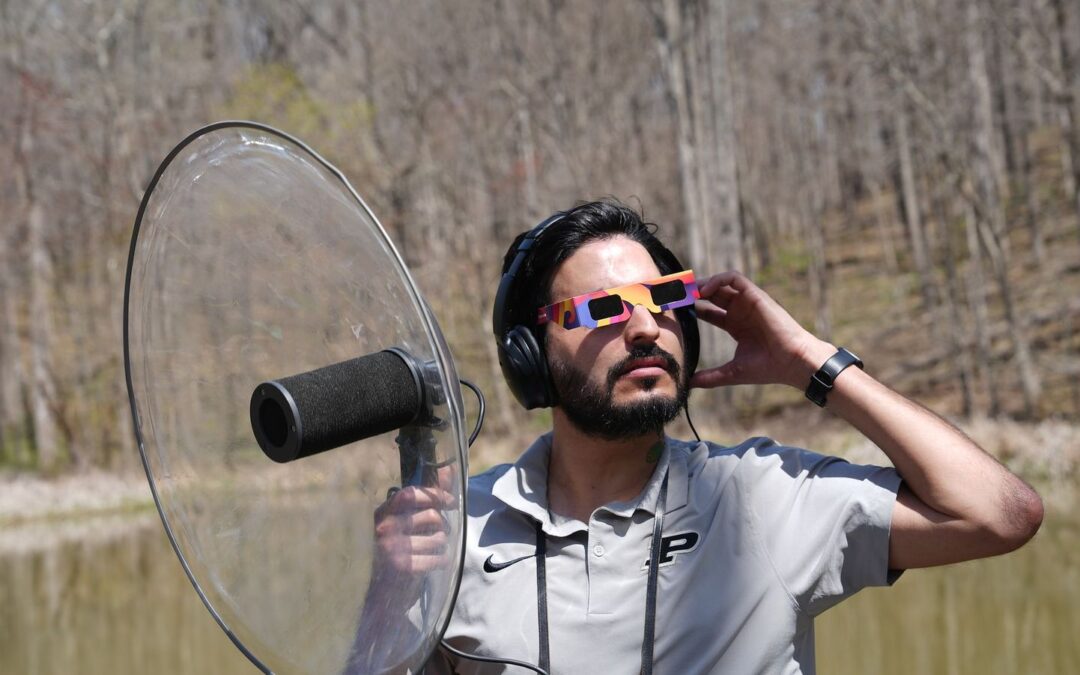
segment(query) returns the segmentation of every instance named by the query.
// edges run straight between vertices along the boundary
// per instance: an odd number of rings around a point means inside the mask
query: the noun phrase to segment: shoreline
[[[68,521],[86,516],[143,512],[155,510],[153,497],[145,475],[140,473],[113,474],[100,471],[92,471],[87,473],[65,475],[55,478],[46,478],[32,474],[0,472],[0,529],[30,522]]]
[[[113,473],[98,470],[49,478],[26,472],[0,470],[0,530],[27,524],[65,523],[96,516],[154,513],[156,508],[145,473],[132,471]],[[990,454],[1036,487],[1049,508],[1070,508],[1075,506],[1080,486],[1080,424],[1058,420],[1024,423],[1007,420],[974,419],[954,422]],[[795,425],[788,420],[772,420],[761,428],[749,427],[723,430],[702,425],[702,437],[723,443],[758,435],[770,435],[781,443],[809,448],[854,462],[879,465],[889,463],[883,453],[854,429],[827,417],[821,417],[809,424]],[[470,453],[470,472],[474,473],[496,463],[514,460],[514,454],[527,446],[527,441],[512,442],[507,439],[493,438]],[[686,435],[677,427],[669,431],[675,436]]]

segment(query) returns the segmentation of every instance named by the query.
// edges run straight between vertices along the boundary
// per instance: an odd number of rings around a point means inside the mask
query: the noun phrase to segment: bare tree
[[[1025,411],[1028,416],[1033,416],[1039,392],[1039,380],[1022,320],[1018,315],[1013,289],[1008,277],[1009,248],[1006,236],[1005,215],[1000,192],[1000,181],[1005,172],[1003,163],[995,141],[992,97],[985,55],[983,15],[980,0],[969,0],[966,9],[965,43],[967,54],[970,83],[973,93],[973,109],[975,125],[973,136],[973,154],[971,162],[973,168],[980,239],[990,257],[1014,348],[1014,353],[1021,380]]]
[[[514,235],[555,210],[606,194],[637,202],[700,273],[736,267],[751,271],[816,331],[868,342],[867,358],[925,351],[911,378],[897,383],[931,395],[960,393],[958,410],[1014,414],[1070,413],[1053,393],[1073,389],[1066,372],[1039,371],[1040,350],[1064,351],[1075,317],[1045,318],[1037,305],[1075,293],[1076,218],[1080,211],[1080,10],[1065,0],[966,0],[962,4],[815,0],[602,0],[377,3],[370,0],[104,3],[18,3],[0,0],[0,74],[7,97],[0,98],[0,218],[9,225],[0,238],[0,448],[0,462],[29,460],[43,466],[130,465],[134,456],[120,353],[120,296],[124,255],[137,202],[156,163],[184,133],[214,118],[250,117],[291,130],[323,151],[356,183],[401,249],[452,343],[460,367],[494,394],[493,425],[507,431],[524,423],[502,382],[488,322],[502,254]],[[721,396],[717,411],[752,408],[766,398],[737,391]],[[722,341],[707,340],[701,362],[710,366],[727,359]],[[853,298],[866,303],[854,313],[842,304]],[[10,448],[37,448],[29,459]],[[998,396],[1012,386],[1023,396]]]
[[[1061,76],[1060,107],[1060,118],[1067,152],[1063,153],[1068,188],[1071,192],[1077,215],[1080,216],[1080,18],[1075,6],[1071,6],[1064,0],[1051,0],[1053,13],[1055,57],[1059,64]]]

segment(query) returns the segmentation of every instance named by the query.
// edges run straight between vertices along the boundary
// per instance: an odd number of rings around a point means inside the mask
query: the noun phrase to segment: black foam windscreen
[[[386,350],[281,379],[264,382],[256,387],[250,400],[250,417],[254,435],[267,456],[278,462],[287,462],[328,450],[405,426],[417,418],[424,405],[424,393],[416,366],[408,362],[408,355],[398,350]]]

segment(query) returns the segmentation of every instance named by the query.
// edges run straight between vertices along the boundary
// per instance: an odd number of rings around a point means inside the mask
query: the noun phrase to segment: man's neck
[[[554,427],[551,453],[548,471],[548,501],[550,510],[560,515],[587,522],[595,509],[607,503],[630,500],[641,492],[655,469],[663,439],[662,434],[651,434],[627,439],[607,440],[585,434],[568,420],[561,410],[556,408],[553,415]]]

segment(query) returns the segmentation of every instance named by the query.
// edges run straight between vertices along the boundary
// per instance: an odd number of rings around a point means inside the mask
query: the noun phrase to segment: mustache
[[[634,346],[628,355],[609,369],[607,380],[608,388],[612,388],[630,362],[637,359],[648,358],[661,358],[664,362],[664,367],[678,382],[681,369],[679,363],[673,355],[654,344],[646,346]]]

